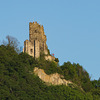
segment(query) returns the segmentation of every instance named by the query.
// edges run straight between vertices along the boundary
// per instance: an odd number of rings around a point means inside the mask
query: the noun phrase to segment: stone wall
[[[62,78],[65,78],[61,75],[57,73],[49,75],[46,74],[43,69],[40,69],[36,67],[34,68],[34,72],[37,76],[38,75],[39,78],[43,81],[49,84],[56,85],[66,85],[67,86],[69,84],[74,84],[70,81],[68,81]]]
[[[42,26],[36,22],[34,23],[35,22],[29,24],[29,39],[32,44],[34,43],[34,39],[35,40],[39,41],[39,47],[40,51],[44,51],[46,48],[47,50],[46,46],[46,42],[47,38],[46,40],[46,35],[45,35],[43,26]]]
[[[40,57],[40,50],[39,41],[37,40],[35,40],[35,57],[38,58]]]
[[[27,41],[24,41],[24,52],[28,53],[29,55],[34,56],[34,47],[29,40],[25,40]]]
[[[24,43],[24,52],[28,53],[29,55],[34,57],[35,58],[39,58],[40,57],[40,53],[44,53],[46,55],[45,58],[46,60],[50,60],[51,61],[55,59],[56,58],[49,55],[48,54],[48,49],[47,51],[48,48],[46,42],[47,39],[45,33],[44,34],[44,30],[43,26],[42,26],[36,22],[35,23],[33,22],[34,23],[29,23],[29,40],[26,40]]]
[[[45,56],[45,59],[51,61],[53,60],[54,62],[55,58],[54,56],[47,55],[49,56]]]

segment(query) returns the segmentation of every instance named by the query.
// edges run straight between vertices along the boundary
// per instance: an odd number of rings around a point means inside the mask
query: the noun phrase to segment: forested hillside
[[[66,62],[61,66],[60,67],[57,63],[53,62],[46,61],[43,56],[43,55],[38,59],[36,60],[32,57],[27,54],[23,53],[17,53],[14,47],[15,46],[7,45],[1,45],[0,48],[0,100],[100,100],[100,79],[98,80],[91,81],[89,75],[87,71],[83,69],[83,67],[78,64],[73,63],[72,65],[70,62]],[[56,72],[62,75],[63,75],[66,80],[69,80],[76,84],[77,84],[78,87],[66,86],[63,85],[59,86],[55,86],[51,85],[49,86],[47,85],[38,78],[33,72],[34,67],[38,67],[42,69],[44,69],[47,74],[55,73]],[[82,88],[83,90],[79,89]]]

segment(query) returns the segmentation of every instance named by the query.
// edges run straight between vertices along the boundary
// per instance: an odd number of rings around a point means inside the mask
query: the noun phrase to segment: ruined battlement
[[[41,53],[41,52],[45,54],[46,55],[48,55],[48,48],[46,43],[47,39],[45,34],[44,31],[43,25],[38,24],[37,22],[32,22],[34,23],[30,22],[29,25],[29,40],[26,40],[24,43],[24,52],[25,52],[34,57],[35,58],[39,58]],[[48,60],[54,60],[55,58],[49,55],[50,56],[45,56],[45,59]]]
[[[47,35],[45,35],[43,26],[42,26],[36,22],[35,23],[33,22],[34,23],[29,23],[29,39],[33,44],[35,39],[36,40],[40,41],[41,44],[41,47],[44,47],[42,45],[45,44],[46,44],[46,39],[47,41],[46,36]],[[43,49],[44,48],[42,48],[42,49]]]
[[[30,33],[29,31],[30,34],[36,33],[44,35],[45,34],[44,31],[43,25],[38,24],[37,22],[32,22],[34,23],[30,22],[29,25],[29,29]]]

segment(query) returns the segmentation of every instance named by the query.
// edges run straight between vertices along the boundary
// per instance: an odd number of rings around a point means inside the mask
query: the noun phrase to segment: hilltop
[[[4,42],[4,44],[0,46],[0,100],[49,100],[96,100],[100,100],[100,80],[96,80],[92,81],[90,79],[89,73],[79,64],[74,63],[72,64],[69,62],[65,62],[61,67],[59,64],[59,59],[54,57],[55,56],[51,55],[46,43],[47,38],[44,32],[43,26],[33,22],[34,23],[30,23],[29,30],[29,40],[25,40],[24,43],[24,47],[23,52],[19,52],[18,43],[19,45],[19,43],[16,38],[10,37],[12,36],[7,36],[8,43]]]
[[[1,45],[0,48],[0,100],[48,100],[46,99],[53,100],[99,100],[100,98],[100,80],[97,80],[91,81],[89,75],[87,71],[83,69],[83,67],[78,64],[73,63],[72,65],[70,62],[65,62],[62,66],[58,66],[54,61],[48,61],[44,59],[43,55],[38,59],[37,60],[25,53],[17,53],[15,47],[12,45],[7,44],[5,47],[5,45]],[[33,70],[36,66],[37,67],[44,70],[46,74],[50,75],[51,74],[57,73],[64,76],[64,79],[68,80],[76,84],[77,84],[78,87],[74,87],[70,85],[66,86],[67,85],[46,85],[38,76],[34,74]],[[80,87],[83,89],[82,91],[80,88]]]

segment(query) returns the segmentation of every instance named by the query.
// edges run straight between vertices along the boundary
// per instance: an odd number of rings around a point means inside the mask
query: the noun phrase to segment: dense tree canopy
[[[83,67],[78,64],[71,64],[70,62],[66,62],[61,66],[57,67],[57,63],[53,62],[47,61],[42,57],[36,60],[32,57],[25,53],[22,53],[18,54],[12,46],[6,45],[7,46],[1,45],[0,48],[0,100],[100,100],[100,80],[96,80],[92,81],[90,80],[89,75],[83,68]],[[48,86],[37,77],[33,72],[34,67],[38,67],[44,69],[47,74],[49,74],[57,72],[62,75],[63,75],[66,80],[69,80],[75,83],[78,87],[73,88],[69,86],[63,86],[65,85],[57,86]],[[79,89],[82,88],[83,90]]]

